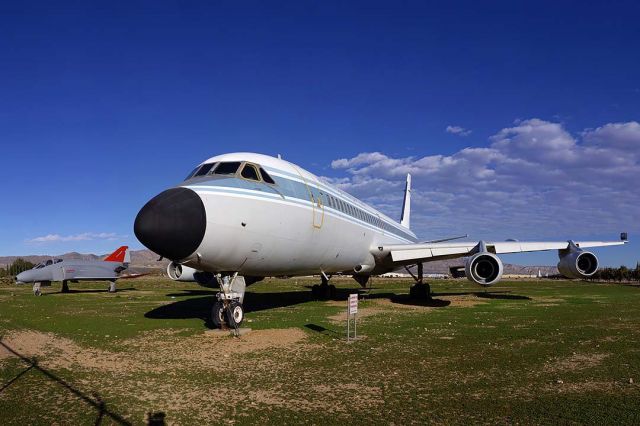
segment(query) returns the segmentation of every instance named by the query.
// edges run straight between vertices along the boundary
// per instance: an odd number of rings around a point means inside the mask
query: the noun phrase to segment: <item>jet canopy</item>
[[[42,262],[33,267],[32,269],[40,269],[50,265],[59,263],[63,261],[63,259],[58,259],[54,260],[50,259],[49,260]]]
[[[260,165],[250,162],[230,161],[228,162],[219,162],[205,163],[197,167],[186,177],[185,181],[201,177],[233,177],[270,184],[275,184],[273,178]]]

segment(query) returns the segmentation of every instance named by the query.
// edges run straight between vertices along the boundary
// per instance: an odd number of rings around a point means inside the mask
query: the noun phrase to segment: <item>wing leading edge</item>
[[[528,242],[506,241],[504,242],[462,242],[409,244],[380,246],[372,251],[375,257],[389,259],[393,264],[404,265],[420,262],[425,262],[463,257],[476,253],[480,244],[484,244],[487,251],[496,254],[518,253],[555,250],[569,250],[571,241],[557,242]],[[573,242],[579,248],[613,246],[622,245],[628,242],[625,238],[619,241],[591,241]]]

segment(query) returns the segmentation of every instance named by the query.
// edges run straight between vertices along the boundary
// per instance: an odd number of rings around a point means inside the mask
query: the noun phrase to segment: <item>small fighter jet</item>
[[[89,281],[109,281],[109,292],[116,292],[116,280],[121,272],[128,268],[130,261],[130,257],[128,246],[121,246],[115,251],[103,260],[75,260],[51,259],[41,263],[33,268],[16,275],[16,283],[33,283],[33,293],[37,296],[41,295],[41,286],[50,286],[52,281],[62,281],[62,293],[69,292],[68,282]]]

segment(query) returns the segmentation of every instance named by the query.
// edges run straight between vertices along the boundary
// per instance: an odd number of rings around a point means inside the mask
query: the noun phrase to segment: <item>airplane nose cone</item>
[[[139,212],[134,222],[134,232],[139,241],[151,250],[170,260],[181,260],[192,254],[199,246],[203,239],[206,228],[206,213],[204,205],[199,195],[190,189],[184,188],[172,188],[161,193],[149,201]]]

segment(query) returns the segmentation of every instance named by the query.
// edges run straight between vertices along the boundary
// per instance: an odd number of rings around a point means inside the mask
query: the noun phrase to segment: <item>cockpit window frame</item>
[[[253,182],[263,182],[263,180],[259,172],[259,166],[249,162],[244,162],[239,170],[238,175],[241,178],[248,181]],[[243,175],[244,171],[247,168],[251,168],[255,174],[256,178],[255,179],[247,177]]]
[[[187,177],[183,180],[188,180],[194,177],[195,173],[201,168],[201,165],[200,165],[196,167],[187,175]]]
[[[258,165],[258,170],[261,178],[264,183],[271,185],[276,185],[276,183],[274,179],[265,171],[263,167]],[[270,180],[269,182],[266,178],[265,180],[265,175],[269,180]]]

